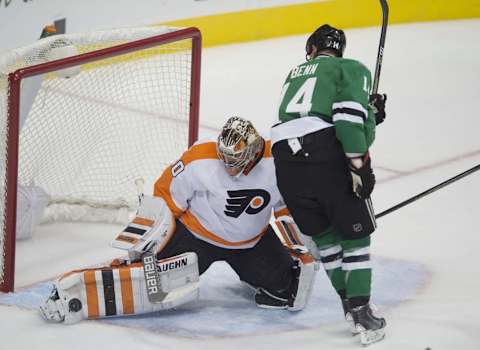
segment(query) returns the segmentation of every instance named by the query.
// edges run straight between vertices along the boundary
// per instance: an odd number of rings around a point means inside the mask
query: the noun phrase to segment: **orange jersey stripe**
[[[193,146],[182,155],[181,159],[186,166],[193,161],[197,160],[206,159],[219,159],[217,152],[216,146],[216,142],[204,142],[206,143],[201,143]]]
[[[134,304],[133,291],[130,267],[125,268],[119,268],[119,272],[121,287],[122,300],[123,308],[123,314],[134,314]]]
[[[84,271],[84,280],[86,291],[88,310],[88,318],[99,318],[99,304],[97,290],[97,282],[95,276],[95,269],[90,271]]]
[[[182,223],[190,230],[206,238],[211,241],[221,244],[225,246],[235,247],[244,245],[258,240],[267,232],[267,228],[254,237],[250,239],[242,241],[234,242],[227,241],[205,229],[201,223],[198,220],[190,211],[186,211],[181,219]]]
[[[178,208],[174,201],[170,192],[170,186],[173,179],[171,172],[171,166],[165,170],[161,176],[156,182],[154,186],[154,196],[163,198],[164,199],[175,218],[178,218],[183,212],[182,208]]]

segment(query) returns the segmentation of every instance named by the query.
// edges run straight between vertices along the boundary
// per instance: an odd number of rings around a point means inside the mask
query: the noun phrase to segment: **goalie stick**
[[[386,34],[388,23],[388,19],[389,9],[388,5],[387,0],[379,0],[382,8],[382,14],[383,16],[381,32],[379,44],[376,64],[374,77],[373,86],[371,94],[375,94],[378,92],[378,88],[381,69],[383,60],[384,46],[385,46]]]
[[[457,181],[479,170],[480,170],[480,164],[479,164],[451,178],[416,195],[404,201],[397,204],[390,208],[385,210],[380,213],[375,215],[376,219],[380,218],[405,206],[440,189]]]

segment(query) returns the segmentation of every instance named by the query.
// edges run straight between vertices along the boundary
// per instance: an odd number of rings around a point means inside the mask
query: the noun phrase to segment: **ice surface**
[[[343,317],[340,301],[331,288],[326,275],[322,271],[317,276],[313,294],[308,307],[301,312],[287,312],[283,310],[270,310],[257,308],[253,301],[254,292],[251,287],[241,282],[230,267],[225,262],[217,262],[202,276],[199,300],[172,310],[139,316],[112,318],[100,321],[115,325],[142,328],[160,334],[169,334],[185,337],[237,336],[257,334],[286,332],[295,329],[309,329],[341,321]],[[373,301],[380,313],[395,307],[416,295],[428,279],[428,269],[420,264],[377,257],[372,257],[375,273],[374,287],[376,291]],[[12,294],[0,295],[0,303],[17,306],[28,309],[37,310],[39,305],[47,298],[52,288],[52,282],[44,282],[21,290]],[[396,287],[396,293],[389,293],[392,285]]]
[[[2,295],[0,299],[0,328],[0,349],[47,349],[124,348],[147,349],[352,349],[359,348],[358,339],[350,336],[338,303],[323,273],[319,274],[312,300],[306,310],[293,314],[284,311],[258,310],[250,299],[252,294],[225,264],[217,263],[202,277],[200,300],[174,311],[149,316],[101,321],[85,321],[73,326],[45,324],[33,309],[48,291],[48,282],[34,283],[54,277],[64,269],[99,263],[115,255],[107,246],[115,227],[85,235],[76,228],[63,228],[59,233],[44,227],[34,239],[34,247],[28,242],[20,243],[17,256],[17,281],[22,288],[14,295]],[[379,127],[372,157],[379,181],[373,199],[377,213],[479,163],[480,159],[480,119],[476,103],[480,98],[480,40],[480,19],[390,26],[387,37],[380,90],[388,93],[388,119]],[[387,320],[387,337],[383,342],[372,345],[372,349],[406,350],[411,349],[480,349],[480,292],[479,269],[476,257],[480,241],[478,229],[480,174],[476,173],[379,220],[379,228],[373,239],[372,252],[374,259],[374,299]],[[267,132],[274,116],[281,86],[290,66],[302,61],[306,35],[253,43],[206,49],[203,54],[201,109],[202,136],[212,135],[230,115],[240,115],[252,120],[262,132]],[[373,70],[379,34],[378,27],[347,31],[348,44],[346,56],[359,59]],[[64,247],[69,254],[55,255],[50,247],[56,235],[73,234],[72,240]]]

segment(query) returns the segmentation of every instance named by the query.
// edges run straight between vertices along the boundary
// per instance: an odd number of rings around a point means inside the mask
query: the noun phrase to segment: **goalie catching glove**
[[[165,201],[161,197],[144,196],[138,209],[136,216],[118,236],[111,242],[111,246],[128,252],[130,262],[139,261],[144,253],[149,252],[155,254],[161,250],[169,240],[175,229],[175,222],[172,214]]]

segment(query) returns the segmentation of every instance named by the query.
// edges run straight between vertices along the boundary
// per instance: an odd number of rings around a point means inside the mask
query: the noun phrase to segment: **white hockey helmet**
[[[217,153],[219,157],[224,163],[229,174],[233,176],[241,173],[253,165],[257,157],[258,153],[262,150],[263,144],[263,139],[258,133],[251,122],[238,116],[233,116],[227,120],[218,138],[217,145]]]

